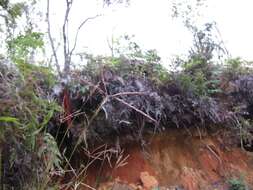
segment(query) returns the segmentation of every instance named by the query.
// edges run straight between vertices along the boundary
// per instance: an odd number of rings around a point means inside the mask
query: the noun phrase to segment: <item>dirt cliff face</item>
[[[154,189],[156,186],[174,189],[199,190],[228,189],[228,180],[234,178],[241,179],[242,177],[249,186],[253,186],[253,158],[252,153],[242,150],[231,138],[230,132],[224,130],[211,133],[197,131],[171,130],[162,134],[158,134],[151,137],[146,137],[146,146],[138,146],[135,144],[128,144],[124,146],[125,152],[125,156],[129,155],[124,166],[116,168],[110,168],[106,163],[100,173],[104,180],[102,180],[99,189],[108,189],[109,187],[113,189]],[[90,182],[98,176],[98,169],[92,168],[88,173]],[[124,184],[124,187],[119,185],[115,187],[115,184]]]

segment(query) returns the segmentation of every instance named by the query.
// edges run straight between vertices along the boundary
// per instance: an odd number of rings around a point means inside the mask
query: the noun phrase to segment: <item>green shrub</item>
[[[135,58],[128,58],[123,56],[117,57],[109,57],[86,55],[87,62],[82,71],[87,76],[93,77],[98,76],[100,75],[102,70],[106,68],[116,73],[124,78],[125,76],[130,75],[142,77],[144,77],[152,81],[160,84],[169,81],[171,76],[167,69],[159,62],[159,57],[154,50],[149,50],[147,54],[142,57],[141,59]]]
[[[8,46],[8,48],[11,60],[17,64],[27,62],[28,58],[31,56],[31,52],[32,52],[38,49],[42,50],[44,45],[43,38],[43,34],[39,32],[33,32],[29,30],[23,35],[20,35],[13,39],[7,42]]]
[[[238,57],[233,59],[228,59],[226,62],[226,64],[227,68],[233,71],[236,71],[242,67],[242,62],[241,58]]]
[[[182,68],[183,66],[183,71],[190,74],[193,74],[200,71],[205,72],[207,71],[208,64],[205,59],[196,56],[191,58],[187,61],[186,60],[184,64],[183,62]]]
[[[252,69],[251,64],[253,63],[242,60],[240,57],[236,57],[238,58],[232,58],[225,61],[225,65],[223,73],[226,77],[231,78],[237,77],[238,75],[242,75],[252,73]]]
[[[243,180],[242,179],[238,179],[232,178],[234,179],[231,179],[228,181],[229,185],[229,190],[246,190],[248,189],[245,184]]]
[[[59,168],[60,156],[55,140],[48,134],[43,132],[48,123],[55,113],[61,111],[61,107],[55,101],[50,98],[50,88],[53,85],[54,77],[50,68],[44,68],[29,64],[23,64],[21,68],[19,63],[16,68],[12,69],[7,67],[1,67],[0,85],[1,93],[0,105],[5,105],[0,107],[1,116],[0,117],[0,143],[4,145],[2,150],[6,152],[3,156],[3,171],[8,172],[9,176],[6,180],[14,180],[7,184],[9,189],[11,189],[14,183],[17,183],[17,189],[31,189],[34,187],[43,186],[49,182],[50,176],[50,172],[56,168]],[[50,162],[44,162],[46,153],[49,157]],[[43,139],[41,143],[39,139]]]

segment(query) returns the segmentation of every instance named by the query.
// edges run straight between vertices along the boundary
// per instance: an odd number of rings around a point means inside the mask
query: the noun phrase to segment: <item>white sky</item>
[[[187,52],[188,48],[191,44],[191,35],[182,25],[179,21],[173,21],[171,18],[171,13],[170,0],[131,0],[128,7],[119,6],[108,9],[102,9],[100,2],[103,0],[74,0],[74,5],[71,11],[70,22],[70,33],[74,33],[76,28],[81,21],[89,16],[93,16],[101,12],[105,15],[90,22],[81,30],[79,38],[77,51],[82,51],[86,50],[96,54],[104,54],[109,53],[109,49],[107,45],[107,38],[113,35],[117,37],[123,34],[134,34],[137,42],[143,47],[147,49],[157,49],[164,62],[173,55],[179,55]],[[251,23],[253,16],[253,0],[207,0],[208,7],[205,11],[205,19],[211,21],[216,21],[216,22],[226,46],[232,56],[240,56],[245,59],[253,60],[253,26]],[[51,0],[52,5],[51,10],[52,11],[51,18],[53,27],[53,34],[55,38],[60,36],[60,30],[59,26],[62,24],[65,4],[65,0]]]

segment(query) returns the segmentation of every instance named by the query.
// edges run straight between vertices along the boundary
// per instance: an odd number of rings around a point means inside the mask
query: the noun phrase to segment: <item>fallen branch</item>
[[[133,109],[137,112],[141,114],[145,117],[154,122],[156,126],[158,123],[158,121],[154,119],[150,116],[137,108],[131,105],[123,100],[116,97],[115,99],[125,105]]]
[[[122,93],[117,93],[113,95],[110,95],[110,97],[114,98],[118,96],[129,95],[147,95],[147,92],[120,92]]]

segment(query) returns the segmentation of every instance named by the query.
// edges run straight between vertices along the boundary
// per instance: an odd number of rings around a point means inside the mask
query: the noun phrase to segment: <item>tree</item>
[[[5,41],[6,41],[11,39],[14,33],[14,31],[17,26],[17,22],[16,22],[19,17],[21,17],[25,10],[25,4],[24,2],[16,3],[10,3],[9,0],[0,0],[0,21],[4,21],[4,25],[1,25],[0,30],[1,33],[4,34],[4,39],[1,39]]]
[[[218,28],[215,21],[203,22],[203,17],[202,12],[204,12],[205,4],[205,0],[192,0],[190,3],[184,0],[178,1],[173,1],[172,12],[173,12],[172,17],[180,20],[192,35],[192,46],[189,51],[186,59],[176,59],[176,66],[183,70],[178,76],[181,86],[188,91],[193,94],[200,96],[206,96],[220,91],[218,86],[219,78],[217,78],[217,74],[219,71],[217,65],[217,59],[223,61],[223,57],[229,56],[229,54],[222,39]]]
[[[35,56],[35,52],[37,48],[42,49],[44,44],[43,39],[43,33],[39,32],[36,24],[33,19],[36,13],[37,14],[35,6],[37,2],[33,0],[34,1],[21,2],[15,3],[11,3],[7,0],[0,0],[0,22],[2,21],[4,23],[1,27],[1,34],[3,42],[2,43],[2,51],[5,52],[9,56],[4,56],[5,58],[10,59],[15,63],[25,62],[33,63]]]
[[[188,30],[192,33],[193,39],[193,44],[189,52],[188,59],[200,59],[205,62],[209,62],[215,57],[220,58],[225,55],[225,56],[229,56],[229,53],[221,37],[219,30],[215,21],[203,22],[203,12],[205,11],[205,7],[207,7],[205,3],[206,0],[192,0],[190,3],[184,0],[178,1],[173,1],[172,6],[172,17],[180,20]]]
[[[64,65],[63,71],[62,73],[61,71],[59,63],[54,40],[51,32],[50,15],[50,0],[47,0],[47,12],[46,14],[47,18],[48,30],[48,35],[50,42],[53,55],[57,69],[61,76],[63,72],[66,77],[70,71],[71,63],[73,54],[77,46],[79,34],[82,28],[90,21],[96,19],[96,18],[101,16],[101,14],[97,14],[89,17],[83,20],[79,25],[76,31],[75,30],[74,41],[72,47],[70,45],[69,41],[70,35],[68,32],[68,28],[70,20],[69,15],[73,5],[74,0],[65,0],[66,7],[65,11],[64,20],[62,28],[62,43],[63,47]],[[110,6],[111,4],[118,3],[126,3],[129,1],[117,0],[103,0],[103,1],[106,6]]]

